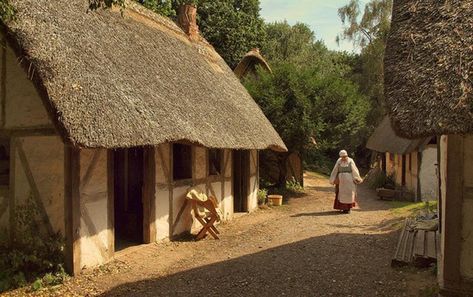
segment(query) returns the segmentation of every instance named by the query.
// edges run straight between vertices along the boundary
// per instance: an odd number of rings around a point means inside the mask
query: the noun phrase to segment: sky
[[[282,21],[286,20],[291,25],[300,22],[308,24],[315,33],[317,39],[322,39],[329,49],[335,50],[357,51],[353,46],[351,42],[341,41],[338,47],[335,37],[344,30],[338,14],[338,8],[347,4],[350,0],[260,0],[261,4],[261,15],[267,22]],[[366,4],[369,0],[361,0],[362,5]]]

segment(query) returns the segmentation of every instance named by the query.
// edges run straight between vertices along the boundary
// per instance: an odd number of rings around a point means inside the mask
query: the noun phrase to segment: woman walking
[[[356,206],[356,184],[360,184],[363,180],[360,175],[355,163],[352,159],[348,157],[347,151],[341,150],[339,154],[340,157],[337,161],[332,171],[330,178],[330,183],[336,185],[336,195],[334,205],[334,209],[340,210],[344,213],[350,213],[351,208]]]

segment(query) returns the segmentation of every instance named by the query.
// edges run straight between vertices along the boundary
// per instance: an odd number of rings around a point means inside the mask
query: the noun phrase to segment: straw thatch
[[[4,26],[10,44],[16,48],[19,58],[29,72],[46,103],[51,105],[51,111],[67,141],[81,147],[101,147],[110,148],[149,145],[182,140],[211,147],[243,149],[265,149],[286,150],[285,145],[268,120],[220,56],[202,39],[192,43],[179,27],[169,20],[153,13],[139,5],[129,2],[123,16],[119,9],[87,12],[88,0],[9,0],[17,11],[16,18]]]
[[[271,69],[269,65],[260,53],[258,49],[253,49],[247,53],[242,59],[239,63],[234,70],[235,75],[240,79],[247,75],[247,74],[251,73],[256,74],[256,67],[258,66],[262,67],[265,71],[271,72]]]
[[[408,139],[397,136],[391,124],[391,121],[387,115],[375,130],[368,140],[366,147],[371,150],[379,152],[387,152],[395,154],[407,154],[420,149],[425,144],[427,144],[431,137],[415,139]]]
[[[425,0],[421,1],[395,0],[393,8],[392,26],[387,45],[385,60],[385,78],[386,96],[396,127],[402,135],[408,137],[473,132],[473,0]]]

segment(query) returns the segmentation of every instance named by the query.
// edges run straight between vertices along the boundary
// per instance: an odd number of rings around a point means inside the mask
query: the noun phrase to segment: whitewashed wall
[[[30,197],[37,206],[39,214],[36,218],[31,218],[37,220],[40,232],[51,232],[64,234],[64,147],[59,137],[53,136],[31,136],[12,138],[11,144],[12,152],[10,157],[12,166],[10,171],[13,181],[10,186],[14,196],[14,202],[17,207],[22,207]]]
[[[420,172],[420,181],[421,195],[422,201],[430,201],[438,199],[438,189],[437,162],[437,145],[428,145],[422,152],[422,158]]]
[[[113,241],[110,218],[108,216],[108,203],[107,154],[107,150],[94,149],[80,150],[80,185],[79,189],[80,195],[80,249],[81,253],[80,260],[80,268],[93,267],[104,263],[110,259],[112,253]]]

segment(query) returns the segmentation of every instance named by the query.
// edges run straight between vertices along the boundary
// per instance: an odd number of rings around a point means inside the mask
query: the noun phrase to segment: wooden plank
[[[54,127],[48,126],[36,126],[38,127],[18,128],[14,128],[4,129],[0,131],[0,137],[4,138],[15,137],[36,136],[53,136],[58,134]]]
[[[164,154],[161,148],[161,146],[158,146],[157,149],[158,154],[161,160],[161,164],[160,165],[162,166],[165,178],[168,185],[171,185],[172,182],[171,177],[171,170],[172,169],[168,168],[173,166],[168,166],[168,164],[166,164],[166,159],[164,158]],[[170,148],[170,152],[169,157],[173,158],[172,157],[172,151]],[[164,144],[167,145],[169,144]]]
[[[64,217],[65,221],[65,240],[66,244],[65,253],[65,267],[68,272],[73,275],[77,275],[80,271],[80,219],[80,194],[79,190],[80,180],[80,159],[79,150],[68,145],[65,145],[65,150],[64,154],[65,162],[64,161],[65,185]]]
[[[10,242],[13,243],[15,239],[16,233],[16,217],[15,210],[16,212],[15,197],[15,190],[16,184],[15,186],[16,176],[16,148],[18,139],[12,137],[10,145],[10,166],[9,199],[9,218]]]
[[[51,223],[45,207],[42,200],[32,172],[30,167],[25,153],[22,147],[22,142],[18,140],[16,144],[17,146],[17,152],[23,169],[27,179],[29,185],[32,192],[32,196],[38,208],[39,208],[39,212],[42,222],[45,226],[49,235],[53,235],[55,233]]]
[[[425,251],[425,257],[429,258],[436,259],[437,255],[436,246],[436,232],[434,231],[430,231],[426,233],[426,237],[425,244],[426,246]]]
[[[9,204],[9,197],[5,197],[3,201],[0,205],[0,218],[5,214],[8,208]]]
[[[416,236],[414,247],[414,256],[422,256],[422,258],[425,254],[425,249],[426,231],[424,230],[418,230]]]
[[[7,78],[7,69],[6,65],[7,63],[7,46],[6,39],[2,37],[1,43],[2,51],[1,64],[2,62],[0,89],[0,118],[1,116],[0,123],[0,128],[4,128],[5,127],[6,119],[6,90],[7,82],[6,84]]]
[[[168,143],[169,147],[170,145],[168,158],[169,162],[169,168],[167,172],[165,168],[166,167],[163,167],[164,172],[169,174],[165,175],[167,176],[169,193],[169,237],[173,239],[174,233],[174,227],[172,223],[174,219],[173,201],[173,197],[174,191],[172,183],[173,171],[172,161],[173,159],[173,153],[172,146]],[[164,166],[166,162],[165,158],[162,158],[163,162],[162,162]],[[160,155],[163,156],[163,154]]]
[[[114,226],[115,222],[114,207],[115,188],[114,175],[114,154],[113,150],[107,150],[107,190],[108,194],[107,199],[107,228],[108,254],[109,258],[113,257],[115,250],[115,230]]]
[[[153,147],[149,148],[145,148],[144,155],[144,167],[143,165],[144,173],[144,195],[143,199],[144,211],[143,227],[144,233],[144,242],[147,243],[156,242],[156,199],[155,195],[156,189],[156,172],[155,151]]]
[[[461,281],[460,268],[461,246],[463,195],[463,169],[464,143],[463,136],[459,135],[449,135],[447,141],[446,186],[446,197],[443,197],[445,206],[444,213],[445,230],[443,230],[444,236],[444,253],[443,257],[444,263],[443,268],[444,282],[447,286],[454,287],[458,286]]]

